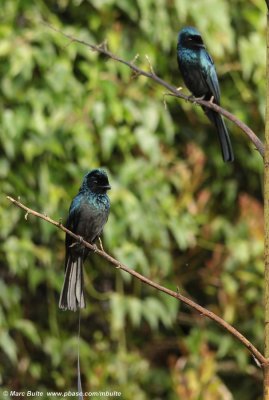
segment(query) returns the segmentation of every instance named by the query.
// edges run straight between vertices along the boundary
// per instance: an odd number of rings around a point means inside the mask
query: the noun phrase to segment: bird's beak
[[[200,48],[204,48],[205,49],[206,48],[204,44],[202,43],[197,43],[194,45]]]
[[[108,185],[100,186],[104,189],[109,190],[111,189],[111,187],[108,183]]]

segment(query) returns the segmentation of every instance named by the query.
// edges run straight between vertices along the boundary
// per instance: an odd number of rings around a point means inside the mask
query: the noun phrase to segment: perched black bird
[[[69,211],[69,215],[66,224],[67,228],[87,241],[93,243],[101,234],[104,226],[107,221],[110,209],[110,202],[107,194],[107,190],[111,189],[106,172],[101,169],[94,169],[85,175],[81,186],[78,193],[72,202]],[[70,235],[66,234],[66,239],[65,243],[66,247],[65,272],[65,276],[59,302],[60,309],[76,311],[78,307],[83,308],[86,306],[83,287],[84,282],[83,277],[83,263],[87,256],[90,250],[86,248],[81,244],[73,239]]]
[[[178,65],[186,85],[195,97],[202,97],[205,101],[213,100],[216,104],[220,105],[220,90],[217,76],[214,64],[212,59],[206,50],[200,33],[194,27],[185,27],[178,33],[177,54]],[[208,118],[213,122],[217,129],[223,157],[225,162],[230,162],[234,160],[233,152],[228,132],[221,115],[207,108],[203,108],[204,111]]]

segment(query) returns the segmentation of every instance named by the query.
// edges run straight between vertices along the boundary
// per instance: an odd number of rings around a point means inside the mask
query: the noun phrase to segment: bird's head
[[[82,189],[86,189],[90,190],[95,193],[100,194],[104,194],[109,190],[111,189],[106,172],[102,169],[94,169],[87,173],[84,178],[82,185]]]
[[[179,32],[178,39],[178,45],[179,47],[183,47],[193,49],[205,48],[202,38],[200,34],[197,30],[196,28],[189,26],[184,28]]]

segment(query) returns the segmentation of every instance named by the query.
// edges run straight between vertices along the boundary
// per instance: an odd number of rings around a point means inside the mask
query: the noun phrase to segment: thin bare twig
[[[135,277],[146,284],[164,293],[181,301],[198,312],[199,314],[212,320],[215,322],[232,335],[238,340],[248,349],[255,359],[257,359],[259,363],[262,367],[269,365],[269,360],[266,359],[252,343],[231,325],[215,314],[186,297],[180,294],[178,287],[176,292],[169,289],[156,283],[142,275],[115,259],[104,251],[99,249],[95,246],[81,239],[81,237],[75,234],[63,226],[61,222],[57,222],[49,217],[31,209],[26,206],[19,201],[7,195],[7,199],[17,206],[25,211],[27,216],[31,214],[48,222],[54,225],[62,230],[84,245],[86,247],[94,251],[109,262],[115,266],[115,267],[124,271]]]
[[[225,109],[209,101],[201,100],[197,100],[189,96],[184,94],[180,91],[178,91],[176,87],[168,83],[155,74],[151,65],[150,72],[141,69],[132,62],[127,61],[114,54],[107,49],[106,46],[101,46],[90,44],[83,40],[78,39],[70,35],[65,33],[58,29],[50,25],[45,22],[43,22],[44,25],[57,32],[64,36],[72,42],[76,42],[85,46],[89,47],[91,50],[96,51],[114,60],[127,66],[134,71],[136,77],[137,76],[141,75],[153,80],[160,85],[166,88],[175,97],[183,99],[192,103],[198,104],[207,108],[209,108],[221,114],[231,121],[241,129],[248,137],[258,150],[262,157],[264,157],[264,146],[260,139],[256,135],[245,123],[241,121],[234,115]]]

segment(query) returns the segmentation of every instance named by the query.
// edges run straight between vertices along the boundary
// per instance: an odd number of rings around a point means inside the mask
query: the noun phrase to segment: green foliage
[[[0,214],[1,238],[0,255],[1,269],[0,292],[0,381],[3,388],[15,390],[76,390],[77,314],[59,312],[57,303],[63,278],[64,234],[54,227],[31,216],[26,221],[22,212],[7,202],[5,195],[19,196],[26,204],[57,219],[65,219],[72,198],[76,193],[84,173],[94,167],[102,166],[107,169],[113,189],[110,194],[112,206],[110,218],[104,233],[105,249],[123,262],[157,282],[183,293],[222,316],[240,330],[261,349],[263,345],[262,289],[263,285],[263,222],[261,185],[262,161],[258,153],[237,128],[229,123],[236,160],[233,165],[223,165],[215,132],[199,108],[166,96],[166,109],[163,102],[164,89],[142,77],[134,78],[127,67],[100,56],[85,46],[70,42],[41,22],[47,22],[67,33],[91,43],[99,44],[107,39],[109,48],[128,61],[139,55],[135,63],[148,70],[147,54],[156,73],[176,86],[183,85],[177,68],[175,51],[178,29],[187,24],[196,25],[201,31],[217,66],[222,92],[222,104],[259,133],[263,131],[265,73],[264,66],[265,43],[264,32],[266,14],[264,1],[176,0],[169,2],[162,0],[94,0],[14,1],[2,0],[0,13],[0,75],[2,94],[0,101],[0,175],[1,183]],[[83,387],[85,391],[120,390],[124,399],[258,399],[262,390],[261,375],[246,349],[212,323],[203,320],[193,311],[110,266],[94,254],[86,265],[87,309],[82,312],[81,356]]]

